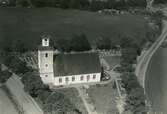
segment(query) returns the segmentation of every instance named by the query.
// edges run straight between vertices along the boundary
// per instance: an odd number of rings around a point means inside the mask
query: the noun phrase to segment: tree
[[[123,86],[126,90],[128,93],[134,88],[140,87],[139,82],[138,84],[137,78],[134,73],[123,73],[121,76],[122,81],[123,85]]]
[[[143,89],[141,88],[134,88],[136,89],[132,89],[129,93],[127,97],[126,104],[127,102],[126,108],[125,106],[126,110],[130,110],[134,113],[132,114],[146,114],[147,113],[147,109],[145,105],[145,97],[143,93],[144,93]]]
[[[69,6],[70,8],[74,8],[79,9],[80,7],[80,0],[69,0],[70,2]]]
[[[27,0],[17,0],[16,3],[16,5],[20,6],[25,7],[29,6],[29,4]]]
[[[70,46],[71,50],[76,51],[87,51],[91,49],[91,47],[89,43],[89,42],[84,34],[79,34],[81,35],[74,35],[72,39],[70,41]]]
[[[159,10],[157,11],[153,13],[152,13],[151,17],[153,21],[154,19],[155,24],[159,27],[160,30],[162,30],[162,18],[164,18],[165,17],[163,12]]]
[[[16,56],[12,55],[13,56],[10,55],[6,57],[4,61],[4,64],[10,68],[14,73],[19,74],[23,74],[27,72],[32,71],[32,68],[28,67],[26,64],[26,62],[24,62],[21,60]]]
[[[37,7],[45,7],[46,5],[46,0],[31,0],[32,4],[36,6]]]
[[[74,112],[75,108],[75,107],[68,98],[64,95],[60,93],[56,92],[55,92],[49,96],[48,97],[45,103],[44,110],[46,113],[57,114],[67,114],[68,111],[68,113],[70,112]]]
[[[154,4],[167,3],[167,0],[154,0],[153,2]]]
[[[12,73],[7,70],[4,71],[0,70],[0,83],[5,83],[12,75]]]
[[[60,0],[60,8],[67,9],[71,6],[68,5],[70,4],[70,0]]]
[[[80,2],[80,9],[83,9],[88,10],[89,9],[90,1],[88,0],[79,0]]]
[[[90,2],[90,9],[93,11],[97,11],[103,9],[105,9],[106,3],[105,1],[93,0]]]
[[[41,90],[49,90],[49,87],[46,85],[44,85],[38,73],[34,72],[29,72],[25,74],[24,74],[21,80],[23,82],[25,91],[27,91],[32,97],[36,97],[40,94],[38,93],[41,93]]]
[[[135,48],[125,48],[127,49],[122,49],[121,51],[122,55],[121,60],[123,64],[132,64],[136,63],[137,52]]]
[[[146,0],[128,0],[127,2],[128,6],[135,7],[146,7],[147,5],[147,4]]]
[[[62,39],[57,39],[55,42],[54,47],[63,52],[70,52],[71,51],[70,46],[70,41],[66,39],[60,38]]]
[[[106,38],[102,37],[100,38],[96,41],[96,45],[97,49],[106,49],[107,50],[111,49],[111,42],[110,38]]]

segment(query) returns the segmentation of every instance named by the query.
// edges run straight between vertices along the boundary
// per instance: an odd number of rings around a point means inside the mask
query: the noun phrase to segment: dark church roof
[[[56,76],[60,76],[75,75],[82,74],[97,73],[101,72],[101,70],[99,58],[97,53],[79,53],[77,54],[62,54],[54,55],[54,75]]]

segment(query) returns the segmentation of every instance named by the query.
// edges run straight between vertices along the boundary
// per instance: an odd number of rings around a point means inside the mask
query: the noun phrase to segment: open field
[[[143,16],[127,14],[121,15],[116,15],[114,16],[102,14],[91,12],[86,11],[70,10],[64,10],[53,8],[41,8],[37,9],[33,8],[32,9],[24,8],[0,8],[0,46],[6,45],[10,45],[11,43],[16,41],[19,39],[23,41],[27,47],[36,47],[37,44],[39,44],[40,35],[44,34],[45,33],[49,34],[53,36],[53,38],[69,38],[75,34],[84,33],[88,38],[91,43],[92,43],[98,38],[101,36],[110,38],[115,42],[119,42],[121,36],[133,36],[133,38],[135,38],[140,41],[141,39],[145,38],[145,34],[147,30],[148,32],[149,27],[147,26],[147,22],[144,18]]]
[[[116,101],[115,103],[116,98],[114,97],[118,96],[116,89],[113,89],[112,87],[112,83],[110,83],[106,85],[92,86],[90,86],[89,90],[88,88],[88,92],[90,99],[93,103],[95,107],[97,112],[100,114],[116,114],[118,112],[116,106]]]
[[[146,75],[145,85],[147,98],[152,107],[152,111],[157,113],[158,114],[161,112],[163,112],[165,114],[167,113],[167,95],[167,90],[166,92],[167,86],[167,82],[166,84],[167,76],[167,69],[166,71],[167,65],[167,48],[160,47],[153,56],[149,64],[148,69]]]
[[[10,100],[4,91],[0,88],[0,114],[18,114],[17,110],[16,110],[14,105]]]
[[[82,114],[87,114],[87,112],[83,103],[79,95],[77,90],[74,88],[64,88],[66,89],[62,89],[54,90],[63,94],[68,98],[71,100],[71,101]]]

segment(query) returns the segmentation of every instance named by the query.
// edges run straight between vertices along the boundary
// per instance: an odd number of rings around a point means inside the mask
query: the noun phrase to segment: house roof
[[[79,53],[77,54],[62,54],[54,55],[54,75],[57,76],[62,76],[75,75],[82,74],[97,73],[101,72],[101,70],[99,58],[97,53]]]

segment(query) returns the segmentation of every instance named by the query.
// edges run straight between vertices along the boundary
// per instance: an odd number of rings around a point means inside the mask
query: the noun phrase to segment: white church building
[[[56,53],[54,49],[50,46],[49,45],[49,38],[43,38],[42,40],[42,44],[38,49],[38,64],[40,76],[44,84],[52,84],[56,86],[74,84],[86,83],[95,82],[100,82],[101,78],[101,70],[100,61],[97,53],[84,53],[66,54]]]

